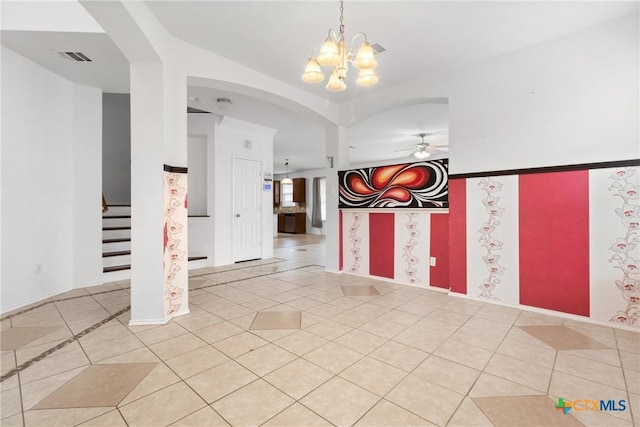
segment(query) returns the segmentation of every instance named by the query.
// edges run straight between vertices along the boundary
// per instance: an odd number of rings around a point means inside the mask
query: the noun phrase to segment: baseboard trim
[[[167,323],[171,319],[166,319],[162,318],[164,319],[152,319],[134,320],[130,320],[128,324],[130,326],[142,326],[159,325],[163,325]]]
[[[640,334],[640,329],[630,326],[609,322],[594,319],[578,315],[546,309],[518,304],[510,304],[497,301],[491,301],[484,299],[470,296],[465,294],[454,292],[449,292],[448,294],[453,297],[491,304],[535,313],[585,323],[628,331],[635,332]]]

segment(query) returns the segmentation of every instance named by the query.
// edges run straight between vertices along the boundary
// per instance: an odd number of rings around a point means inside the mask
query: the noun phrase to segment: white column
[[[163,94],[162,64],[160,62],[148,63],[135,63],[131,65],[131,202],[132,206],[131,221],[132,228],[131,239],[131,325],[165,323],[164,309],[163,260],[163,227],[164,223],[163,206]]]
[[[331,126],[326,128],[326,133],[325,138],[327,160],[326,165],[326,193],[327,200],[326,212],[327,216],[325,225],[326,229],[326,258],[325,263],[327,271],[337,272],[339,269],[339,221],[338,200],[339,196],[338,175],[338,171],[347,169],[349,166],[349,153],[347,137],[347,131],[344,126]]]

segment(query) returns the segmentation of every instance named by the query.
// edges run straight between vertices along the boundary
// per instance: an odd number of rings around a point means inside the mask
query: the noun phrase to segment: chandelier
[[[302,80],[308,83],[319,83],[325,78],[320,66],[333,67],[333,71],[325,88],[332,92],[342,92],[347,86],[345,82],[349,61],[360,70],[356,82],[359,86],[372,86],[378,82],[378,77],[373,69],[377,66],[372,46],[368,43],[366,33],[359,32],[352,38],[350,46],[346,45],[344,37],[343,10],[343,0],[340,0],[340,26],[338,35],[333,29],[329,29],[327,38],[322,45],[318,45],[313,48],[306,65]],[[353,46],[357,36],[363,36],[364,40],[357,51]],[[321,48],[317,56],[313,56],[317,47]]]

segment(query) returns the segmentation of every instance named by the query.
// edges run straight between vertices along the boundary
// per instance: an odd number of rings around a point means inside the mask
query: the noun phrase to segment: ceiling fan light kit
[[[432,133],[421,133],[414,136],[418,136],[421,138],[421,142],[418,143],[412,148],[395,150],[395,152],[407,151],[412,150],[412,156],[419,160],[425,160],[433,154],[438,154],[443,153],[448,151],[448,145],[432,145],[424,141],[424,138],[429,135],[435,135]]]
[[[424,147],[418,147],[414,153],[413,154],[414,157],[420,160],[423,160],[427,158],[432,154],[427,151],[426,150],[426,146]]]
[[[352,39],[349,47],[346,43],[344,38],[343,9],[343,1],[340,0],[340,25],[338,35],[333,29],[329,29],[328,35],[323,44],[314,47],[306,65],[302,80],[308,83],[319,83],[325,79],[320,66],[334,67],[325,89],[332,92],[342,92],[348,87],[345,82],[349,61],[361,71],[355,83],[361,86],[373,86],[379,81],[374,69],[377,65],[373,48],[368,42],[366,34],[358,31]],[[360,35],[365,39],[357,50],[353,47],[355,39]],[[314,57],[314,52],[320,46],[320,52]]]

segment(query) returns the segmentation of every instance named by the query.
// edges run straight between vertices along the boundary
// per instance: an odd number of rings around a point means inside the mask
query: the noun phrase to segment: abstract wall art
[[[360,208],[448,208],[448,159],[437,160],[376,167],[363,168],[344,171],[339,171],[339,183],[340,187],[339,204],[339,209]]]

